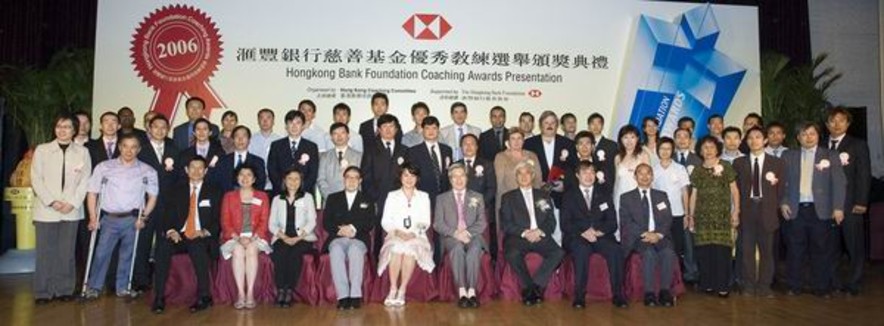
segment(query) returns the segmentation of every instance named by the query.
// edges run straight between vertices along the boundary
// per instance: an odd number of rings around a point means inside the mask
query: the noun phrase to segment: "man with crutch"
[[[87,205],[89,213],[89,230],[94,233],[100,228],[97,247],[90,246],[90,258],[94,248],[94,267],[87,271],[88,278],[82,295],[86,300],[96,299],[100,294],[114,247],[119,241],[120,245],[115,285],[117,297],[130,297],[129,287],[137,230],[143,227],[146,220],[154,208],[158,191],[158,180],[156,171],[136,158],[140,148],[140,141],[133,135],[121,136],[119,143],[119,158],[100,163],[94,170],[88,186]],[[148,196],[145,204],[145,192]],[[101,195],[100,206],[98,199]]]

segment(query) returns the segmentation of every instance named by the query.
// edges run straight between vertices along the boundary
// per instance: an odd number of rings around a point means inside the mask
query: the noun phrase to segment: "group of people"
[[[238,290],[236,309],[253,309],[260,255],[269,255],[273,263],[277,306],[291,306],[306,254],[328,253],[338,309],[356,309],[363,304],[363,269],[371,266],[391,284],[383,305],[404,306],[408,286],[416,272],[432,273],[437,265],[451,267],[460,308],[479,307],[478,279],[484,254],[516,274],[525,306],[541,303],[548,283],[564,258],[574,260],[574,308],[585,308],[590,257],[597,253],[606,260],[614,306],[629,306],[623,287],[627,258],[633,253],[641,257],[645,306],[674,306],[673,277],[679,275],[705,292],[725,297],[736,287],[745,295],[770,297],[779,248],[787,251],[789,294],[798,295],[804,288],[804,262],[808,256],[813,269],[812,289],[816,295],[827,296],[835,289],[857,295],[864,261],[862,219],[867,207],[870,176],[867,144],[846,134],[852,115],[842,108],[831,109],[826,124],[829,137],[821,142],[823,131],[815,122],[795,126],[799,148],[785,149],[786,127],[775,122],[765,126],[754,112],[745,118],[743,128],[725,127],[721,115],[707,118],[708,134],[695,140],[695,120],[684,117],[671,137],[660,135],[659,122],[650,116],[639,126],[622,126],[615,141],[603,136],[605,118],[597,113],[588,116],[586,131],[577,131],[576,116],[545,111],[538,117],[539,133],[534,135],[534,115],[523,111],[517,127],[506,128],[506,110],[498,105],[490,109],[488,130],[467,124],[468,107],[459,101],[450,106],[451,125],[444,126],[423,101],[411,106],[414,128],[404,133],[397,118],[388,113],[389,98],[379,92],[370,98],[373,117],[359,125],[359,135],[350,136],[350,107],[342,102],[333,108],[334,123],[327,130],[315,124],[316,105],[308,99],[284,115],[285,135],[274,134],[275,111],[264,108],[257,113],[259,130],[253,134],[232,110],[223,113],[221,129],[204,118],[205,103],[195,96],[185,102],[188,121],[170,131],[170,119],[154,112],[145,113],[143,130],[137,129],[131,108],[100,114],[100,137],[90,138],[91,118],[86,112],[60,116],[54,121],[55,139],[36,148],[32,165],[37,251],[34,291],[37,303],[74,298],[78,265],[88,277],[82,296],[91,300],[101,295],[114,254],[118,255],[112,283],[118,297],[132,296],[152,288],[156,295],[151,310],[162,314],[172,254],[187,253],[196,272],[198,299],[190,308],[194,313],[212,306],[209,269],[218,259],[229,260]],[[849,255],[850,275],[845,281],[835,275],[843,251]],[[543,261],[532,274],[524,258],[530,253],[540,254]],[[319,229],[329,236],[319,245]]]

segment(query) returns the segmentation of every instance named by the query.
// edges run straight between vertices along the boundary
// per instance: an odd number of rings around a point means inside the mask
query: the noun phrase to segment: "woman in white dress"
[[[657,165],[659,159],[656,152],[659,139],[660,139],[659,130],[659,122],[654,116],[648,116],[643,119],[642,126],[642,150],[649,154],[651,166]]]
[[[614,203],[617,212],[620,208],[620,196],[624,193],[632,190],[637,187],[637,183],[634,177],[635,168],[641,163],[650,164],[650,155],[639,146],[639,130],[635,127],[631,125],[626,125],[619,130],[618,137],[619,151],[615,158],[616,176],[614,187]],[[619,230],[615,234],[618,240],[620,236]],[[617,219],[619,224],[619,215]]]
[[[428,194],[416,189],[419,172],[416,166],[406,163],[401,166],[400,179],[402,187],[389,193],[383,212],[381,224],[387,234],[379,256],[378,274],[381,275],[387,268],[390,280],[390,291],[384,302],[384,306],[401,306],[405,304],[406,290],[416,265],[428,272],[432,272],[435,266],[433,260],[432,247],[427,237],[426,232],[431,225],[431,215],[430,200]]]

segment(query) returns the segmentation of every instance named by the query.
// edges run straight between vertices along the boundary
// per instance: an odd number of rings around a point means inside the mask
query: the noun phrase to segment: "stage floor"
[[[157,325],[162,324],[183,326],[182,322],[194,325],[354,325],[582,325],[639,324],[704,325],[884,325],[884,265],[878,264],[868,268],[864,293],[858,297],[837,296],[827,300],[808,295],[789,297],[778,291],[776,299],[749,298],[736,295],[723,299],[691,291],[679,298],[678,305],[673,308],[646,308],[639,302],[632,302],[628,309],[616,309],[608,302],[590,302],[585,310],[572,310],[569,300],[548,301],[539,306],[525,307],[518,302],[502,301],[484,302],[480,309],[462,310],[451,303],[409,303],[405,308],[389,309],[379,304],[370,304],[359,310],[339,312],[332,305],[317,306],[299,305],[286,309],[265,305],[250,311],[238,311],[229,306],[217,306],[196,314],[191,314],[186,307],[168,307],[163,315],[153,315],[143,299],[132,304],[108,295],[88,304],[54,302],[44,306],[34,306],[31,290],[31,279],[29,275],[9,276],[0,277],[0,325],[57,325],[61,326],[84,325]]]

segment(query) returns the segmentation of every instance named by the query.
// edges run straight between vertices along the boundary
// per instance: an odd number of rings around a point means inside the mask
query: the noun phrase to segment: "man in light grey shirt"
[[[421,125],[424,118],[430,115],[430,110],[426,103],[422,102],[417,102],[411,106],[411,112],[412,118],[415,124],[414,128],[403,135],[401,143],[407,147],[412,147],[421,143],[424,142],[423,133]]]
[[[268,108],[262,108],[257,114],[260,131],[252,135],[248,150],[252,154],[261,157],[266,163],[267,161],[271,143],[281,138],[281,136],[273,132],[273,128],[275,116],[275,112]],[[266,181],[264,190],[268,190],[272,189],[272,185],[268,177]]]
[[[321,127],[314,123],[315,119],[316,105],[312,100],[304,99],[298,105],[298,110],[303,113],[305,118],[303,130],[301,136],[306,139],[314,142],[317,146],[319,153],[323,153],[333,147],[329,135],[324,128]]]
[[[349,129],[347,125],[342,123],[334,123],[330,129],[331,137],[334,147],[320,155],[319,175],[317,181],[320,193],[324,202],[330,194],[344,190],[344,185],[343,172],[350,166],[354,166],[359,167],[363,154],[348,146],[349,136]]]

